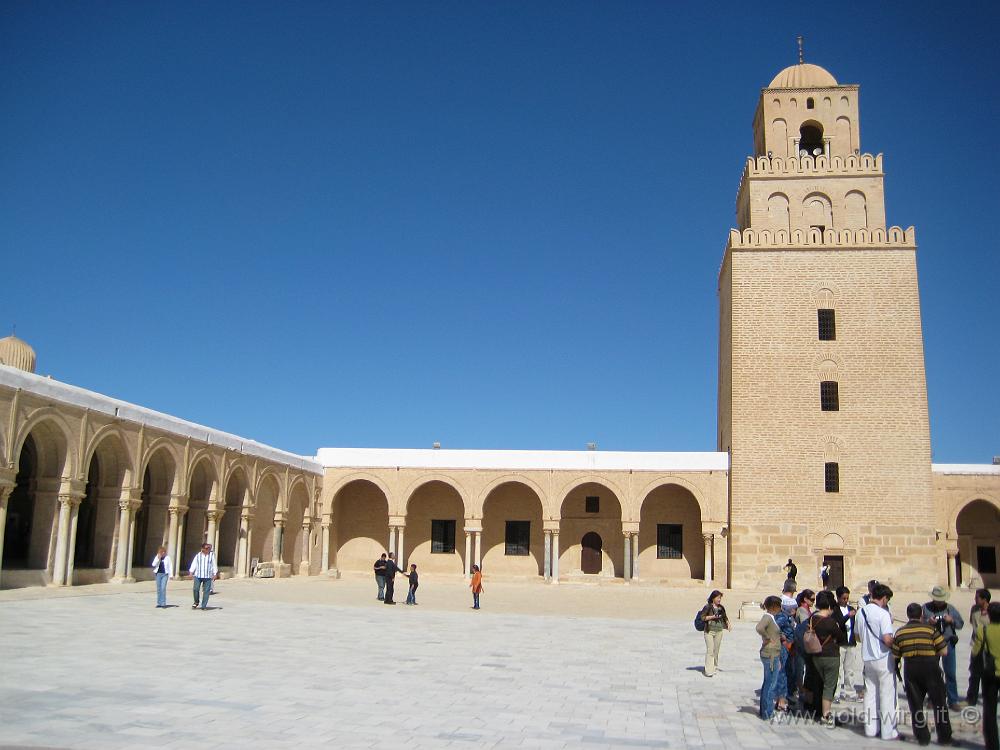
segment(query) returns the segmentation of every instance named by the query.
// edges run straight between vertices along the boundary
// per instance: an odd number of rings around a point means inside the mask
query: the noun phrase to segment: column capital
[[[207,521],[217,521],[222,517],[223,512],[213,508],[206,511]]]
[[[0,468],[0,494],[1,496],[5,489],[9,492],[13,490],[16,485],[16,469],[12,469]]]
[[[635,521],[622,521],[622,527],[623,533],[635,534],[639,534],[639,522]]]
[[[85,497],[85,493],[73,493],[60,491],[57,497],[59,503],[71,507],[80,505]]]
[[[320,524],[323,530],[329,529],[331,527],[332,523],[328,518],[324,516]]]
[[[714,538],[714,534],[710,533],[703,533],[702,536],[703,540],[707,543],[711,542]]]
[[[142,495],[142,490],[138,487],[123,487],[120,494],[120,501],[126,501],[132,503],[141,503]]]
[[[63,479],[60,483],[58,490],[59,497],[66,496],[78,496],[82,499],[86,494],[86,487],[87,483],[84,481]]]
[[[389,526],[393,528],[398,528],[406,526],[406,515],[389,515]]]
[[[477,525],[475,526],[465,526],[463,530],[467,533],[482,533],[482,526]]]
[[[121,498],[118,503],[120,511],[127,512],[133,509],[133,503],[129,499]]]
[[[188,508],[187,506],[171,506],[167,508],[168,514],[172,517],[178,517],[182,516],[187,512]]]
[[[249,522],[255,519],[255,514],[253,510],[249,508],[245,507],[241,509],[241,520]]]

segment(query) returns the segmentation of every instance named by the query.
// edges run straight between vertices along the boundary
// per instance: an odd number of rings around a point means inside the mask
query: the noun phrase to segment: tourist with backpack
[[[699,612],[696,618],[695,627],[704,633],[706,648],[704,675],[712,678],[716,673],[723,635],[726,630],[732,630],[731,625],[722,602],[723,593],[714,589],[709,596],[706,604]]]
[[[809,620],[809,629],[804,635],[803,639],[806,651],[811,654],[814,668],[819,677],[817,685],[821,694],[820,706],[822,721],[828,727],[834,726],[832,707],[839,681],[840,647],[847,645],[846,634],[832,614],[836,603],[834,594],[827,589],[818,593],[816,600],[816,611]]]
[[[760,657],[763,669],[763,682],[760,690],[759,715],[761,719],[769,720],[774,716],[777,697],[775,693],[781,661],[780,653],[783,647],[781,641],[781,632],[774,617],[781,611],[781,599],[772,595],[765,598],[762,607],[765,612],[755,629],[761,638]]]

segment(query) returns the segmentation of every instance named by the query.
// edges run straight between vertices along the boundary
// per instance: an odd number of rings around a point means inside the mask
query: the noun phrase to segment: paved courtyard
[[[722,671],[712,680],[700,673],[704,641],[689,623],[703,592],[594,587],[487,584],[481,612],[471,611],[460,579],[443,592],[429,592],[419,607],[386,607],[374,601],[374,589],[367,580],[221,582],[209,612],[191,611],[189,584],[171,583],[171,610],[155,610],[151,585],[82,587],[78,589],[4,591],[0,596],[0,747],[93,748],[407,748],[738,748],[803,747],[814,742],[835,747],[884,747],[890,744],[865,739],[859,727],[771,726],[756,719],[756,691],[761,677],[753,621],[740,621],[723,644]],[[614,617],[581,615],[587,601],[603,602],[615,601]],[[981,747],[977,726],[955,720],[967,745]],[[568,615],[528,614],[543,598],[549,608],[565,604]],[[967,664],[968,648],[963,638],[958,664]],[[504,613],[497,604],[519,602]],[[654,619],[650,601],[661,607]],[[639,616],[629,618],[629,601]]]

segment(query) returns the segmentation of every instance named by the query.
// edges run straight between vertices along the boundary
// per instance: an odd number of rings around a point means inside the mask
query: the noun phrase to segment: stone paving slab
[[[146,590],[0,601],[0,748],[238,748],[242,750],[320,747],[485,748],[742,748],[800,747],[818,742],[830,747],[876,748],[898,744],[866,739],[857,725],[827,729],[811,724],[772,726],[755,717],[760,668],[753,623],[742,621],[724,638],[721,673],[710,679],[702,675],[703,640],[688,621],[591,617],[520,614],[403,605],[310,603],[267,594],[281,589],[227,587],[209,612],[193,611],[186,605],[159,611]],[[977,726],[955,721],[967,746],[982,746]],[[968,664],[968,645],[962,640],[958,664]],[[188,590],[182,586],[171,597],[181,603]]]

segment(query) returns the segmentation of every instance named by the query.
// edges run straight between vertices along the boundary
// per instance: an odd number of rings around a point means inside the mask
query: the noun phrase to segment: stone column
[[[714,581],[713,568],[713,542],[714,534],[702,534],[705,546],[704,555],[704,582],[708,584]]]
[[[72,501],[71,496],[60,494],[58,498],[59,510],[58,508],[57,538],[52,579],[52,584],[56,586],[63,586],[66,582],[67,555],[69,535],[70,516]]]
[[[396,528],[398,533],[397,544],[397,564],[401,569],[405,569],[405,555],[404,536],[405,526],[400,526]]]
[[[395,553],[395,540],[396,530],[394,526],[389,526],[389,538],[387,550],[387,553]]]
[[[240,524],[238,534],[237,556],[235,577],[242,578],[247,578],[249,561],[248,557],[249,547],[249,528],[252,515],[245,509],[241,510]]]
[[[559,531],[552,531],[552,572],[551,576],[553,585],[559,583]]]
[[[179,525],[179,519],[180,509],[176,507],[168,507],[169,521],[169,525],[167,541],[167,553],[173,564],[173,569],[172,574],[176,574],[177,568],[177,558],[178,554],[177,547],[177,536]]]
[[[188,507],[179,508],[178,519],[177,541],[176,544],[177,553],[176,557],[172,558],[175,569],[175,576],[179,576],[181,569],[181,558],[184,552],[183,547]]]
[[[209,540],[212,544],[217,558],[219,553],[219,540],[221,532],[221,520],[226,511],[220,508],[217,512],[215,530],[214,535],[210,536]]]
[[[468,579],[471,575],[471,567],[473,563],[472,558],[472,548],[471,550],[472,535],[470,531],[465,531],[465,547],[464,570],[464,577]]]
[[[327,516],[323,516],[321,523],[321,562],[320,569],[322,574],[326,574],[331,569],[330,560],[330,546],[331,522]]]
[[[126,560],[126,581],[134,581],[132,570],[133,560],[135,553],[136,515],[141,506],[141,501],[131,501],[130,521],[128,535],[128,546]]]
[[[632,566],[631,562],[632,550],[632,545],[631,532],[623,531],[624,546],[623,569],[623,576],[626,582],[630,581],[632,577]]]
[[[311,543],[310,545],[311,525],[304,520],[301,534],[302,544],[301,557],[299,567],[299,575],[309,575],[310,571]]]
[[[475,553],[476,565],[482,570],[482,530],[474,532],[475,538]]]
[[[2,566],[4,539],[8,502],[10,495],[14,489],[14,485],[4,484],[0,486],[0,575],[2,575]]]
[[[552,540],[551,536],[552,532],[549,530],[543,530],[543,545],[544,549],[543,570],[543,578],[546,582],[550,580],[551,576],[551,544]]]
[[[640,570],[639,566],[640,558],[639,533],[632,533],[631,537],[632,549],[632,581],[638,581],[640,576]]]
[[[274,533],[272,541],[272,560],[275,562],[283,562],[283,543],[284,519],[276,519],[274,522]]]
[[[124,582],[127,577],[127,573],[129,553],[129,535],[132,525],[132,508],[130,499],[120,499],[119,504],[118,540],[113,581],[119,583]]]
[[[75,560],[75,544],[77,535],[79,507],[84,498],[80,497],[71,502],[69,522],[68,549],[66,569],[65,585],[72,586]]]
[[[213,509],[206,510],[207,524],[205,542],[213,545],[213,550],[215,550],[215,538],[218,525],[219,514],[217,510]]]

